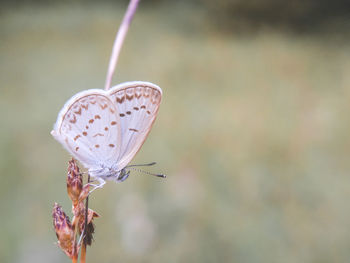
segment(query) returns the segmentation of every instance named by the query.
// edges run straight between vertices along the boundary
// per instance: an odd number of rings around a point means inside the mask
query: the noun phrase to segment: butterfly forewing
[[[104,166],[111,167],[116,163],[119,153],[121,137],[120,124],[120,118],[114,103],[110,99],[103,91],[96,92],[87,90],[77,95],[70,100],[62,110],[57,121],[53,134],[57,140],[59,140],[67,150],[87,168],[91,168]]]
[[[121,124],[121,143],[119,155],[118,167],[122,168],[128,164],[138,151],[144,142],[156,117],[158,111],[162,93],[160,88],[153,84],[145,82],[132,82],[119,85],[110,90],[110,96],[116,105],[118,110]]]

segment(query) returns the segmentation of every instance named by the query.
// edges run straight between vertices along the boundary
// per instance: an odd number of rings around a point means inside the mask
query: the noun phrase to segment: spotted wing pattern
[[[100,90],[88,90],[79,93],[68,101],[60,113],[52,134],[67,150],[87,168],[102,167],[106,166],[111,167],[115,164],[119,155],[121,135],[120,124],[120,118],[115,105],[104,91]]]
[[[151,83],[145,82],[128,82],[114,87],[109,91],[110,93],[111,100],[115,103],[118,110],[121,124],[121,143],[118,161],[118,167],[123,168],[127,165],[139,150],[143,144],[155,120],[161,100],[162,92],[159,87]]]

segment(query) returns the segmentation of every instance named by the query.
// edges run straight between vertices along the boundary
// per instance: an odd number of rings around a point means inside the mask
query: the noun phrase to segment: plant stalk
[[[84,231],[83,242],[81,252],[80,262],[82,263],[86,263],[86,259],[87,243],[86,238],[87,240],[87,232],[88,210],[89,196],[87,196],[85,204],[85,214]],[[90,181],[90,174],[88,174],[88,178],[87,182],[89,185]]]
[[[86,245],[84,241],[81,249],[80,263],[86,263]]]
[[[117,33],[113,47],[112,52],[110,59],[109,66],[107,74],[105,86],[105,90],[111,89],[110,88],[112,79],[116,66],[120,52],[122,46],[128,30],[129,26],[130,25],[137,8],[139,1],[140,0],[130,0],[128,7],[121,24]]]

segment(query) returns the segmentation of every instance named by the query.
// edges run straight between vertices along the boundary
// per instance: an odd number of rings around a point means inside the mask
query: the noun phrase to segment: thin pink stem
[[[126,35],[130,24],[136,11],[139,1],[140,0],[130,0],[128,7],[123,19],[122,23],[119,28],[113,47],[112,53],[110,59],[109,66],[107,74],[105,86],[105,90],[111,89],[110,88],[112,79],[116,66],[120,52],[122,46]]]

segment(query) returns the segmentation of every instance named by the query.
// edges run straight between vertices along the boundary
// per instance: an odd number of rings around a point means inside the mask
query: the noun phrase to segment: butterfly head
[[[127,179],[130,173],[130,170],[123,169],[119,170],[107,167],[102,167],[104,168],[93,169],[89,169],[89,175],[97,179],[100,178],[107,181],[107,180],[110,181],[122,182]]]
[[[120,171],[118,176],[116,180],[119,182],[122,182],[128,178],[130,173],[130,170],[126,170],[125,168]]]

